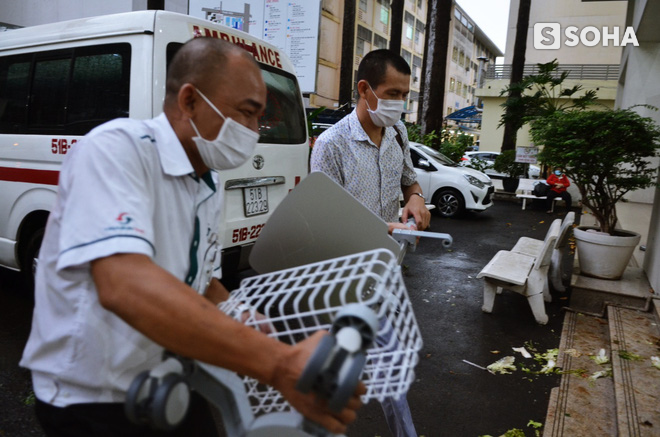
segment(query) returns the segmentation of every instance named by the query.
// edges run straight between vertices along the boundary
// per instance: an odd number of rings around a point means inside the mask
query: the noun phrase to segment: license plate
[[[243,188],[244,206],[245,217],[268,213],[269,210],[268,205],[268,186],[259,186],[257,187]]]

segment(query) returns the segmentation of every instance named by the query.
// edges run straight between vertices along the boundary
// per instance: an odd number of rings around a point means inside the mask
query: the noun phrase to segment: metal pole
[[[243,30],[244,32],[249,33],[250,19],[250,4],[248,3],[244,3],[244,13]]]

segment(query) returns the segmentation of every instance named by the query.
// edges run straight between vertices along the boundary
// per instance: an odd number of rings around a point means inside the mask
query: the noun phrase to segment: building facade
[[[660,75],[660,27],[656,21],[660,14],[660,0],[628,0],[625,25],[632,26],[639,41],[639,47],[628,45],[623,49],[616,101],[618,107],[626,108],[634,105],[645,104],[660,108],[660,84],[657,79]],[[642,244],[646,241],[646,252],[635,251],[635,256],[643,254],[642,264],[652,287],[657,294],[660,289],[660,189],[654,187],[643,191],[632,198],[637,203],[629,202],[622,205],[630,209],[630,216],[644,218],[641,222]],[[658,111],[639,106],[634,109],[643,115],[652,118],[660,125],[660,115]],[[646,213],[645,204],[649,205],[650,214]],[[658,184],[660,187],[660,174],[658,174]]]
[[[457,111],[467,107],[474,106],[481,108],[483,102],[476,96],[476,91],[484,79],[489,67],[495,65],[496,58],[504,55],[499,49],[458,5],[454,2],[452,10],[452,24],[450,28],[445,90],[443,113],[445,117]],[[447,126],[450,135],[462,132],[472,136],[475,142],[479,144],[481,133],[481,124],[448,121]]]
[[[504,55],[497,47],[461,8],[454,3],[452,10],[452,24],[449,35],[449,57],[447,61],[445,92],[443,103],[445,116],[458,109],[478,103],[475,94],[478,80],[491,64],[495,64],[495,58]],[[339,0],[322,0],[322,11],[317,84],[317,92],[309,97],[309,106],[318,107],[338,108],[344,2]],[[406,105],[408,121],[415,122],[417,117],[426,32],[428,0],[405,0],[401,42],[401,54],[411,67],[411,91]],[[392,12],[389,0],[356,0],[355,39],[353,46],[353,85],[358,66],[364,55],[371,50],[390,47]]]
[[[558,23],[562,30],[571,25],[582,29],[587,26],[615,28],[624,26],[627,1],[584,2],[580,0],[557,0],[550,2],[531,1],[531,6],[525,57],[525,75],[532,74],[536,64],[549,62],[556,59],[561,67],[572,72],[565,84],[566,89],[578,84],[583,85],[583,90],[596,90],[600,104],[613,108],[616,98],[622,48],[612,43],[607,46],[600,45],[591,47],[580,44],[572,47],[562,43],[558,49],[549,49],[537,50],[534,46],[534,23]],[[506,48],[503,65],[491,66],[487,73],[483,87],[477,89],[477,96],[483,99],[484,107],[482,123],[480,148],[484,150],[499,151],[502,145],[503,129],[498,127],[502,111],[501,105],[506,99],[499,94],[509,85],[518,11],[520,0],[511,0]],[[523,128],[518,134],[517,144],[521,146],[531,145],[527,128]]]
[[[534,63],[545,63],[557,58],[560,65],[570,69],[575,73],[567,82],[568,87],[579,83],[586,89],[595,89],[601,103],[610,107],[627,108],[636,105],[649,105],[660,108],[660,84],[657,79],[660,75],[660,26],[656,23],[660,13],[660,0],[599,1],[577,0],[557,0],[552,2],[532,2],[527,40],[526,65],[530,72]],[[646,251],[635,250],[634,258],[644,269],[653,290],[660,290],[660,191],[657,186],[627,194],[626,201],[617,205],[620,227],[638,232],[642,235],[641,245],[646,246]],[[484,99],[484,114],[482,128],[482,149],[497,150],[501,148],[503,128],[497,129],[503,100],[498,94],[508,83],[514,43],[519,0],[511,0],[505,64],[491,70],[483,87],[477,90],[477,95]],[[614,29],[618,27],[620,38],[626,26],[632,26],[639,46],[629,44],[624,47],[614,45],[604,46],[602,42],[593,46],[578,45],[574,47],[561,46],[555,50],[534,50],[534,24],[540,22],[558,22],[562,28],[572,25],[582,29],[586,26]],[[660,124],[660,113],[645,106],[638,106],[634,109],[644,116],[650,117]],[[528,137],[524,130],[518,134],[518,145],[528,144]],[[659,161],[655,158],[656,167]]]
[[[497,47],[461,8],[454,3],[452,14],[452,24],[449,35],[449,50],[450,58],[447,63],[447,78],[445,98],[445,116],[459,109],[474,105],[480,106],[475,93],[478,86],[478,81],[484,78],[489,65],[495,65],[496,58],[504,55]]]
[[[503,54],[465,12],[454,3],[452,11],[452,25],[450,29],[445,89],[443,100],[444,116],[464,107],[481,103],[475,92],[478,87],[477,81],[485,75],[485,71]],[[91,1],[81,3],[75,0],[53,0],[46,9],[40,0],[0,0],[0,27],[29,26],[92,16],[147,9],[149,0],[117,0],[113,2]],[[321,9],[316,91],[306,96],[308,106],[338,109],[343,23],[345,0],[321,0]],[[411,67],[411,91],[406,106],[408,121],[416,122],[421,83],[428,7],[428,0],[404,0],[404,11],[402,19],[401,54]],[[363,56],[371,50],[389,47],[391,37],[392,11],[389,0],[346,0],[355,2],[355,22],[352,63],[352,83],[354,83],[357,68]],[[188,0],[164,0],[164,10],[187,14],[189,5]]]

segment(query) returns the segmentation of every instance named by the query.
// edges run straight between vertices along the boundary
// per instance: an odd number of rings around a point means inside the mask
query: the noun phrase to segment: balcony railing
[[[569,71],[568,78],[578,80],[618,80],[619,76],[619,64],[562,64],[558,68],[552,75],[557,77],[565,71]],[[486,75],[486,80],[507,79],[511,79],[512,64],[498,64],[489,66]],[[526,64],[524,67],[523,76],[534,75],[539,73],[538,64]]]

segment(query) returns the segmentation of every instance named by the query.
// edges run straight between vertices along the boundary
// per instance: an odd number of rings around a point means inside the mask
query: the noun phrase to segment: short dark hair
[[[410,67],[403,57],[392,51],[387,49],[379,49],[367,53],[362,60],[359,65],[357,73],[356,81],[365,80],[374,88],[378,87],[384,80],[388,65],[390,65],[397,71],[407,75],[411,75],[411,71]]]

